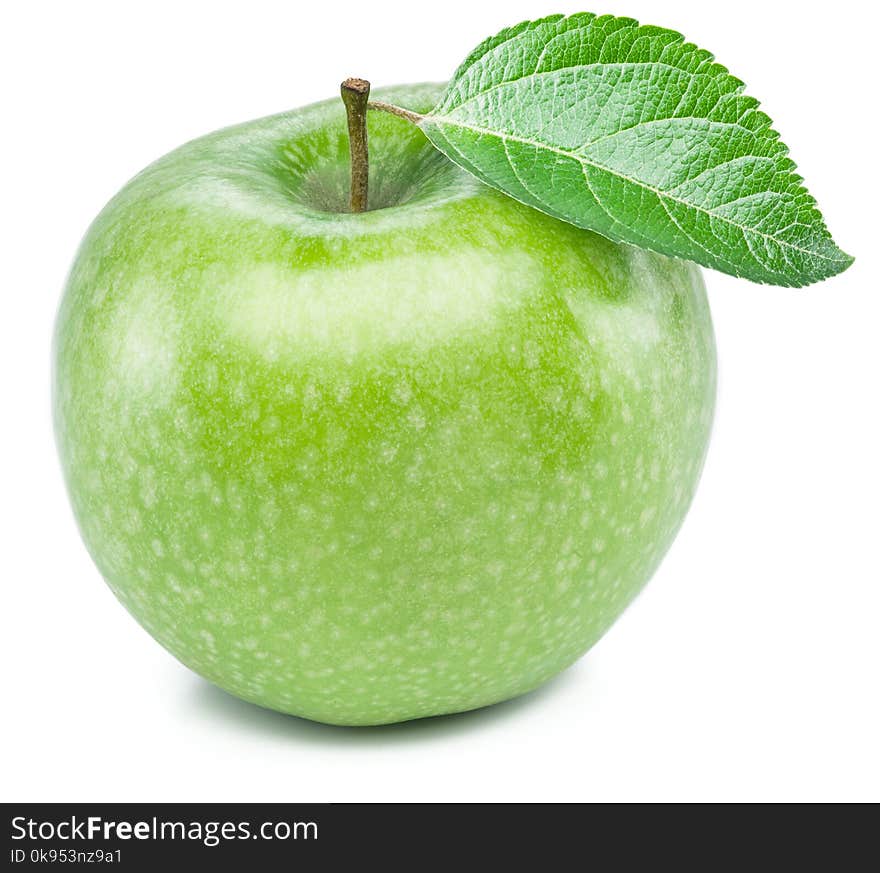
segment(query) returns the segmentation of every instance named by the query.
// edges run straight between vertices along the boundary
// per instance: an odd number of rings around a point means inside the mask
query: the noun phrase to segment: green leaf
[[[853,261],[837,247],[770,121],[738,81],[706,51],[686,42],[680,34],[629,19],[584,13],[520,23],[483,42],[458,69],[437,106],[417,122],[434,145],[464,169],[523,203],[604,236],[764,283],[799,287],[838,273]]]

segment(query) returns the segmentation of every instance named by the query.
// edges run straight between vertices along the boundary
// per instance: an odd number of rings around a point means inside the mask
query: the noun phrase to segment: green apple
[[[88,231],[72,269],[56,324],[53,396],[57,437],[72,504],[87,546],[112,590],[143,627],[184,664],[231,693],[263,706],[332,724],[378,724],[477,708],[527,692],[565,668],[597,641],[648,580],[680,526],[698,481],[710,432],[715,390],[715,344],[701,274],[695,266],[608,241],[528,208],[478,182],[429,146],[419,130],[398,117],[370,113],[370,211],[347,213],[349,160],[344,107],[336,100],[220,131],[181,147],[143,171],[110,202]],[[422,85],[379,91],[379,96],[422,111],[434,104],[439,88]]]

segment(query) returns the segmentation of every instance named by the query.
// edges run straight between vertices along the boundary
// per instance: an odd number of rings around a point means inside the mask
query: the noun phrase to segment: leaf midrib
[[[807,249],[773,235],[739,223],[725,216],[699,206],[655,187],[644,181],[627,175],[597,162],[586,159],[573,152],[539,141],[500,132],[492,129],[457,121],[448,116],[428,114],[418,124],[433,123],[444,124],[475,133],[542,149],[604,172],[652,193],[662,200],[668,200],[727,224],[743,233],[766,239],[780,246],[810,257],[815,257],[836,264],[845,262],[846,258],[829,256],[812,249]],[[764,269],[768,266],[756,257],[755,259]]]

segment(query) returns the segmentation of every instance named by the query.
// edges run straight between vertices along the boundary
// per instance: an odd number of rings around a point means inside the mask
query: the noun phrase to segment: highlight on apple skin
[[[56,321],[53,383],[56,433],[69,493],[84,540],[110,588],[140,624],[184,664],[232,694],[269,708],[328,723],[365,726],[473,709],[528,692],[571,664],[597,641],[650,578],[681,524],[699,479],[710,432],[715,390],[715,340],[699,268],[609,241],[528,208],[476,181],[429,146],[419,129],[392,115],[370,113],[370,211],[347,213],[348,151],[344,107],[335,100],[216,132],[168,154],[133,179],[96,218],[78,252]],[[437,85],[381,89],[376,96],[427,112],[441,91]]]

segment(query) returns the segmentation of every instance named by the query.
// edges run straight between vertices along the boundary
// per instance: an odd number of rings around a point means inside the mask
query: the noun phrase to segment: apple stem
[[[350,151],[351,177],[350,198],[349,203],[352,214],[367,211],[369,164],[366,117],[370,88],[370,82],[359,78],[349,78],[341,83],[341,95],[347,114]]]
[[[425,118],[425,116],[382,101],[372,101],[368,103],[368,108],[387,113],[403,118],[417,125]]]

